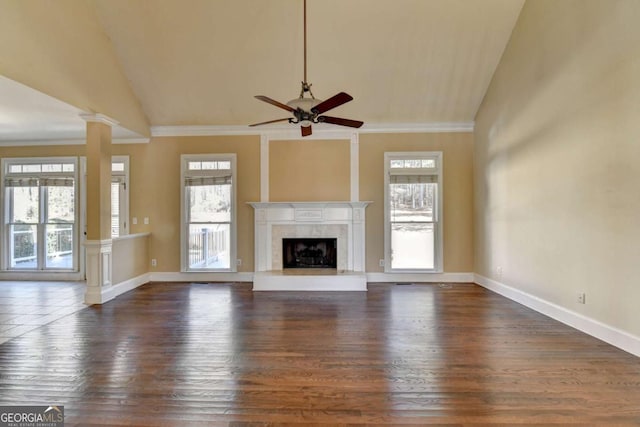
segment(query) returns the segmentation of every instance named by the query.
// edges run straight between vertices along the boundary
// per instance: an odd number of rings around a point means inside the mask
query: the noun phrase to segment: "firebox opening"
[[[337,238],[283,238],[282,242],[283,246],[283,268],[337,268]]]

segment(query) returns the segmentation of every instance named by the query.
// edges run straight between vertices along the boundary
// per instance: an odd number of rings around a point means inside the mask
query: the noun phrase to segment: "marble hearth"
[[[255,269],[253,290],[358,291],[366,291],[365,256],[365,210],[369,202],[252,202],[255,212]],[[283,270],[282,241],[286,238],[337,238],[337,267],[334,271],[318,272],[292,272]]]

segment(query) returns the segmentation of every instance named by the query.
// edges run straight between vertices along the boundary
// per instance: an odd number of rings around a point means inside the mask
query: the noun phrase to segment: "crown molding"
[[[117,138],[112,140],[112,144],[145,144],[150,142],[150,137],[143,137],[141,138]]]
[[[151,126],[151,137],[165,137],[188,136],[205,136],[228,135],[259,135],[264,132],[255,128],[243,125],[225,125],[221,126],[207,125],[200,125],[196,126]]]
[[[314,126],[312,135],[303,139],[322,139],[328,137],[344,136],[348,140],[353,133],[363,134],[370,133],[434,133],[457,132],[474,132],[474,122],[433,122],[431,123],[388,123],[364,124],[360,129],[354,129],[324,124]],[[151,126],[151,137],[203,136],[248,135],[269,135],[270,139],[283,139],[301,138],[298,128],[290,125],[269,125],[259,128],[251,127],[244,125],[228,125],[224,126],[210,125],[202,125],[198,126]]]
[[[387,123],[365,124],[360,128],[356,129],[326,124],[316,125],[313,130],[313,134],[303,140],[334,139],[350,139],[355,135],[363,134],[386,133],[457,133],[474,132],[474,122],[434,122],[432,123]],[[301,139],[299,128],[289,125],[269,125],[259,128],[251,127],[244,125],[227,125],[223,126],[212,125],[208,126],[151,126],[151,137],[213,136],[238,136],[247,135],[266,136],[271,140],[282,140]],[[0,141],[0,146],[42,146],[65,145],[82,145],[86,143],[86,138],[70,138],[64,139],[30,140]],[[81,114],[84,120],[116,125],[116,122],[101,114]],[[114,138],[112,144],[129,144],[150,143],[150,138]]]
[[[86,139],[80,139],[70,138],[68,139],[57,139],[35,140],[24,140],[4,141],[0,141],[0,146],[5,147],[32,146],[47,146],[70,145],[82,145],[86,143]]]
[[[87,142],[85,138],[70,138],[68,139],[57,139],[35,140],[0,141],[0,147],[38,146],[50,146],[73,145],[83,145]],[[112,140],[112,144],[142,144],[150,142],[150,138],[119,138]]]
[[[87,122],[96,122],[105,124],[113,127],[119,125],[119,122],[103,114],[99,113],[82,113],[78,115]]]
[[[438,122],[416,123],[379,123],[367,125],[366,123],[359,129],[359,133],[439,133],[458,132],[462,133],[467,132],[473,132],[474,128],[475,122],[471,121],[472,122]]]

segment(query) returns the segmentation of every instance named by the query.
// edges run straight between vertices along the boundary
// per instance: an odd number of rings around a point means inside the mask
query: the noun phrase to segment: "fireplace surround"
[[[365,257],[365,210],[369,202],[250,202],[255,211],[255,268],[253,290],[366,290]],[[285,239],[335,239],[336,261],[335,271],[330,274],[312,274],[304,272],[297,274],[285,273],[283,243]]]

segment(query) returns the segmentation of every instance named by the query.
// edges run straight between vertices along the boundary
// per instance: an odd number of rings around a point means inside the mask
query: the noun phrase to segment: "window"
[[[235,236],[236,232],[235,217],[235,154],[225,154],[221,155],[182,155],[183,220],[182,235],[182,271],[235,271],[235,257],[236,251]]]
[[[77,158],[48,158],[46,159],[4,159],[2,167],[3,177],[2,183],[5,199],[3,214],[5,230],[3,244],[3,268],[11,270],[49,270],[78,271],[78,213]]]
[[[129,156],[112,156],[112,163],[111,198],[111,238],[129,234],[128,213],[129,200],[128,196],[129,180]]]
[[[385,271],[394,272],[406,271],[437,272],[442,271],[442,225],[441,220],[442,205],[441,152],[412,152],[410,153],[385,153]]]

